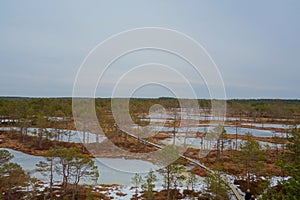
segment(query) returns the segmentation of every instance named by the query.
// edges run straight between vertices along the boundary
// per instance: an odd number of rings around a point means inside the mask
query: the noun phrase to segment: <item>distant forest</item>
[[[72,98],[35,98],[13,97],[0,97],[0,114],[1,118],[16,119],[25,118],[35,116],[51,116],[72,118]],[[300,120],[300,100],[270,99],[233,99],[231,100],[227,100],[227,116],[246,117],[255,119],[258,118],[272,118],[289,120],[298,123]],[[156,98],[157,99],[147,98],[134,98],[130,99],[130,113],[133,115],[144,113],[148,113],[151,106],[155,104],[159,104],[163,106],[167,109],[178,108],[179,104],[178,99],[166,97]],[[111,110],[111,98],[97,98],[95,101],[95,108],[97,112],[106,113]],[[198,99],[199,107],[203,109],[209,109],[211,106],[211,99]]]

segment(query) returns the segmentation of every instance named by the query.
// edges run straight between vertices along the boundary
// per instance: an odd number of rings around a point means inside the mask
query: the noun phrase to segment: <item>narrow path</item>
[[[188,157],[181,154],[180,153],[180,157],[181,157],[199,166],[211,174],[217,174],[214,171],[198,161],[198,160],[193,159]],[[241,195],[237,190],[236,187],[225,179],[221,177],[224,182],[232,191],[237,200],[243,200],[242,196]],[[145,144],[153,146],[157,148],[157,149],[161,149],[164,147],[140,138],[134,135],[123,131],[123,133],[124,133],[133,138]]]

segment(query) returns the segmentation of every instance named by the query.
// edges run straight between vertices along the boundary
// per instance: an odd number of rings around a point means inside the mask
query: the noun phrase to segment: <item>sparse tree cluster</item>
[[[96,183],[98,179],[99,175],[98,171],[97,166],[94,165],[94,161],[86,155],[82,154],[75,148],[66,149],[64,148],[60,148],[56,149],[51,149],[47,152],[46,161],[42,161],[37,164],[37,170],[41,172],[45,175],[49,177],[50,183],[50,195],[52,195],[53,179],[53,173],[60,175],[62,184],[62,190],[64,195],[67,195],[71,187],[72,193],[72,199],[76,199],[75,198],[78,192],[78,185],[81,179],[88,179],[92,180]]]

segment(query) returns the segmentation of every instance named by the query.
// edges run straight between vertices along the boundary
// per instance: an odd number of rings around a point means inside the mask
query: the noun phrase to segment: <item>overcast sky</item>
[[[72,96],[73,84],[78,70],[84,59],[95,46],[110,36],[129,29],[144,27],[162,27],[179,31],[197,40],[208,52],[220,70],[225,86],[227,98],[300,98],[300,1],[295,0],[243,1],[180,1],[172,0],[168,1],[158,0],[144,1],[140,0],[132,1],[82,1],[52,1],[37,1],[28,0],[24,1],[2,0],[0,6],[0,96]],[[143,52],[142,55],[137,54],[115,64],[112,74],[122,74],[121,66],[148,63],[156,56],[163,60],[167,60],[168,56],[159,55],[155,52]],[[142,97],[171,96],[168,92],[155,87],[142,88],[136,95]],[[202,80],[196,81],[192,74],[185,77],[192,82],[198,98],[210,98],[206,90],[201,86]],[[106,97],[111,95],[111,86],[100,85],[97,95]],[[140,71],[140,75],[134,75],[138,79],[149,73]],[[172,84],[179,87],[173,75]],[[170,65],[181,64],[173,60]]]

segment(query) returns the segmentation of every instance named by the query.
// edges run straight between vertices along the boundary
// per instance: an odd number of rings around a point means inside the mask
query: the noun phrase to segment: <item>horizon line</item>
[[[88,97],[80,96],[82,97],[63,96],[18,96],[10,95],[12,96],[6,95],[8,96],[0,96],[0,98],[11,98],[9,99],[17,98],[15,99],[20,98],[36,99],[40,98],[51,99],[61,99],[66,98],[64,99],[83,98],[102,99],[128,99],[126,98],[135,99],[180,99],[199,100],[295,100],[299,101],[300,99],[300,98],[280,98],[282,97],[274,98],[255,97],[247,98],[240,97],[222,99],[218,99],[204,98],[206,97],[194,99],[193,98],[183,97],[178,98],[174,97],[167,96],[153,97],[109,97]]]

